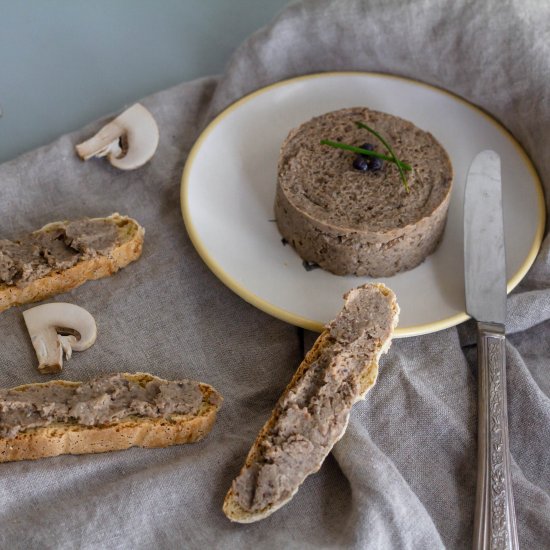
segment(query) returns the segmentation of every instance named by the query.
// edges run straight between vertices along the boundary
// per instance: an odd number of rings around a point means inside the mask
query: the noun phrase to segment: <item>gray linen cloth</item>
[[[0,465],[0,548],[416,548],[468,548],[472,537],[475,479],[476,367],[471,324],[426,336],[396,341],[382,363],[378,384],[365,401],[355,406],[347,432],[317,475],[310,476],[292,502],[265,521],[245,526],[230,523],[220,511],[223,498],[254,438],[301,359],[301,331],[253,308],[223,286],[199,259],[184,229],[179,206],[179,185],[186,154],[208,120],[235,99],[266,84],[295,75],[328,70],[366,70],[388,72],[418,79],[449,89],[492,113],[513,132],[533,159],[546,186],[550,181],[550,10],[547,2],[533,0],[445,1],[320,0],[291,4],[271,26],[256,33],[236,52],[223,77],[200,79],[154,95],[143,101],[158,120],[162,137],[156,157],[144,168],[124,174],[99,161],[81,163],[72,147],[100,127],[102,120],[0,167],[0,235],[8,237],[59,218],[106,215],[116,210],[136,217],[147,229],[143,258],[111,278],[89,283],[54,300],[78,303],[95,315],[99,330],[98,343],[66,364],[64,378],[82,379],[113,371],[149,371],[167,378],[188,377],[208,382],[221,391],[226,399],[212,434],[198,444],[154,450],[139,449],[98,455],[74,456]],[[509,302],[507,355],[513,479],[521,547],[546,549],[550,543],[550,343],[550,243],[546,240],[534,267]],[[35,368],[36,362],[19,307],[0,314],[0,386],[45,381]],[[306,348],[316,335],[306,334]]]

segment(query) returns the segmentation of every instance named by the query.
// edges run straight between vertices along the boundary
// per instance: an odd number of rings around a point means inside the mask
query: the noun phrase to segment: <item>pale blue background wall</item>
[[[0,162],[10,159],[25,151],[32,149],[105,114],[118,110],[130,102],[180,82],[221,72],[234,49],[250,34],[267,23],[287,4],[287,0],[0,0]]]

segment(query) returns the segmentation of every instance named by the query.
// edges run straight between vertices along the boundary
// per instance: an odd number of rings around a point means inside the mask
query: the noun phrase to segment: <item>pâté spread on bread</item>
[[[159,447],[197,441],[210,432],[222,400],[221,395],[209,385],[187,379],[172,381],[162,379],[147,373],[117,373],[98,377],[85,383],[59,380],[0,390],[0,462],[15,460],[34,459],[65,454],[93,453],[127,449],[132,446]]]
[[[344,307],[334,320],[328,325],[302,363],[273,410],[272,416],[261,431],[249,454],[241,471],[234,481],[224,501],[224,511],[231,520],[244,523],[258,520],[269,515],[290,500],[307,476],[317,471],[332,448],[345,432],[352,405],[364,396],[376,381],[379,356],[388,349],[398,318],[399,310],[394,293],[382,284],[368,284],[346,293]]]
[[[0,282],[9,285],[24,285],[37,279],[55,270],[67,269],[75,265],[79,260],[100,255],[108,255],[115,247],[119,238],[118,227],[108,219],[82,219],[68,222],[58,222],[34,232],[23,235],[13,241],[4,239],[0,239]]]
[[[18,433],[33,428],[48,426],[55,422],[72,422],[85,426],[105,425],[132,415],[151,418],[166,417],[172,414],[195,414],[202,403],[203,396],[198,383],[189,380],[167,381],[152,379],[143,383],[125,377],[118,373],[77,384],[52,385],[42,384],[31,385],[24,389],[0,389],[0,437],[15,437]],[[212,402],[217,402],[215,398],[211,397]]]
[[[76,287],[87,281],[112,275],[141,256],[145,229],[134,219],[115,213],[105,218],[88,218],[71,221],[57,221],[49,224],[36,231],[25,234],[11,240],[0,238],[0,312],[12,306],[38,301]]]
[[[281,147],[275,202],[275,216],[280,233],[296,250],[302,258],[338,275],[354,274],[375,277],[388,276],[415,267],[437,248],[444,230],[451,193],[453,174],[449,156],[443,147],[430,133],[399,117],[361,107],[337,110],[314,118],[291,131]],[[323,140],[344,143],[388,158],[388,151],[381,142],[364,129],[365,125],[374,128],[391,146],[398,158],[407,162],[411,169],[406,173],[406,186],[396,163],[321,144]]]

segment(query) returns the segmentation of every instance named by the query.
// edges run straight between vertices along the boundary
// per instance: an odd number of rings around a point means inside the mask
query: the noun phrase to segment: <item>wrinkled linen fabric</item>
[[[161,137],[158,152],[148,165],[131,173],[118,172],[102,161],[79,162],[73,146],[99,128],[104,120],[0,166],[0,236],[9,237],[61,218],[126,213],[138,219],[147,229],[143,258],[110,278],[91,282],[54,300],[78,303],[96,316],[99,333],[96,345],[66,364],[63,378],[82,379],[113,371],[148,371],[167,378],[189,377],[210,383],[226,397],[212,433],[200,443],[155,450],[132,449],[122,452],[0,464],[0,548],[23,548],[468,548],[472,538],[476,474],[476,350],[472,323],[425,336],[396,341],[382,361],[378,385],[353,409],[348,430],[318,473],[308,478],[292,502],[264,521],[249,525],[231,524],[221,512],[221,503],[251,444],[302,357],[302,332],[257,310],[227,289],[200,260],[186,233],[179,208],[180,179],[188,151],[206,123],[223,108],[250,91],[288,77],[327,70],[364,70],[397,74],[443,87],[483,108],[507,126],[531,156],[546,188],[550,181],[550,3],[533,0],[438,1],[322,0],[292,4],[269,26],[257,32],[236,51],[224,75],[182,84],[143,100],[159,123]],[[547,548],[550,543],[550,243],[546,239],[534,267],[509,299],[507,355],[512,471],[521,548]],[[0,383],[3,387],[42,381],[19,307],[0,313]],[[305,333],[306,350],[317,335]]]

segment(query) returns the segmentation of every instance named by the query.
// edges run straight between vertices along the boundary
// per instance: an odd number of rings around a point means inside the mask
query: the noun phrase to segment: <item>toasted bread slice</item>
[[[141,256],[145,230],[137,221],[128,217],[115,213],[106,218],[94,218],[108,220],[116,225],[119,235],[116,247],[107,255],[98,255],[94,257],[81,259],[73,266],[66,269],[54,270],[39,278],[22,286],[0,283],[0,313],[10,307],[43,300],[54,295],[68,291],[79,286],[89,280],[93,280],[112,275]],[[53,222],[43,227],[40,231],[54,229],[63,222]]]
[[[298,391],[297,387],[312,367],[322,360],[323,354],[330,353],[337,357],[342,354],[350,353],[357,360],[360,367],[357,377],[356,392],[351,399],[352,403],[364,398],[369,389],[375,384],[378,372],[379,357],[389,349],[394,329],[398,321],[399,309],[394,293],[382,284],[368,284],[348,292],[344,297],[346,301],[343,310],[335,320],[326,327],[306,356],[278,401],[270,418],[262,428],[246,458],[245,463],[239,475],[243,475],[247,469],[262,463],[262,446],[273,432],[281,415],[285,412],[285,401],[289,395]],[[293,486],[277,499],[269,502],[262,509],[247,509],[241,505],[238,495],[237,477],[226,495],[223,506],[223,510],[227,517],[233,521],[241,523],[251,523],[267,517],[291,500],[307,476],[318,471],[332,447],[344,435],[349,417],[349,408],[345,420],[338,431],[322,452],[316,454],[317,459],[312,459],[307,468]],[[352,330],[362,323],[360,315],[355,309],[352,302],[361,291],[371,293],[372,299],[367,297],[366,303],[377,301],[375,308],[382,308],[384,311],[377,310],[384,323],[382,330],[370,332],[367,326],[359,346],[355,345],[350,349],[345,342],[348,335],[342,335],[334,328],[340,317],[346,316],[351,322]],[[249,483],[256,483],[254,476],[249,476]],[[316,407],[309,402],[310,409]],[[326,420],[327,425],[332,422]]]
[[[198,383],[202,396],[202,402],[197,412],[193,414],[173,414],[166,417],[153,418],[137,416],[130,416],[106,425],[98,426],[86,426],[73,422],[56,422],[44,427],[31,428],[21,432],[12,438],[0,437],[0,462],[30,460],[67,454],[97,453],[127,449],[134,446],[145,447],[166,447],[171,445],[195,442],[206,436],[212,428],[222,399],[219,393],[212,387],[206,384]],[[23,385],[13,389],[23,392],[34,386],[55,386],[78,387],[80,382],[58,380],[45,383]],[[143,384],[159,378],[147,373],[122,373],[126,379]]]

